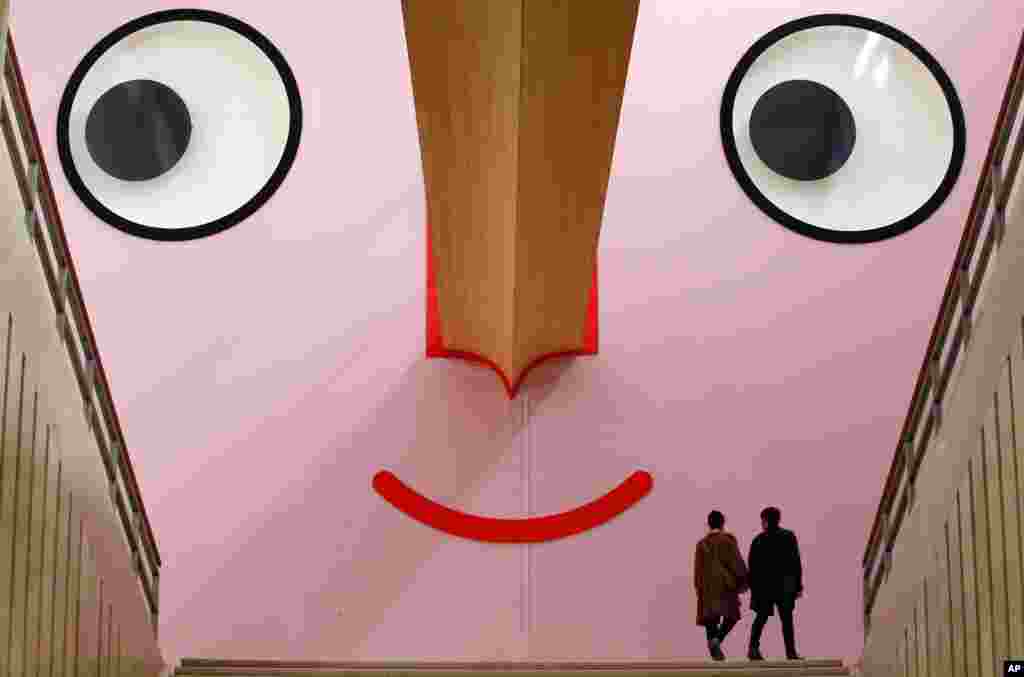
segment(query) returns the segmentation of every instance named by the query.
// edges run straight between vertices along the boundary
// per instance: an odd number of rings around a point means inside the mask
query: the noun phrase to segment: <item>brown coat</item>
[[[706,625],[717,622],[718,617],[735,620],[739,620],[741,616],[739,593],[747,591],[748,579],[748,571],[739,550],[736,538],[730,532],[712,531],[697,544],[695,555],[694,578],[697,595],[697,625]],[[729,582],[735,582],[734,586]]]

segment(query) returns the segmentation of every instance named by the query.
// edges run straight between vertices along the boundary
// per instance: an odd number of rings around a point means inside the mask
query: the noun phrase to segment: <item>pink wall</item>
[[[216,237],[180,244],[135,239],[97,221],[71,192],[57,161],[54,118],[64,83],[79,59],[100,37],[132,17],[176,3],[107,1],[63,5],[56,23],[53,3],[15,2],[13,28],[79,272],[163,558],[161,639],[169,661],[184,656],[315,659],[370,658],[667,658],[704,655],[703,635],[693,623],[692,550],[709,508],[722,508],[746,550],[764,504],[778,504],[803,543],[807,593],[798,610],[798,640],[805,655],[853,656],[860,650],[860,556],[979,171],[1024,17],[1018,3],[975,0],[922,10],[920,4],[861,0],[840,5],[803,1],[642,2],[600,248],[601,355],[546,366],[528,378],[521,399],[509,403],[493,372],[459,363],[424,360],[424,207],[416,131],[399,4],[200,2],[196,5],[233,14],[263,30],[287,56],[300,84],[307,116],[298,159],[280,192],[248,221]],[[807,240],[771,222],[744,196],[725,163],[717,130],[720,92],[738,57],[757,37],[789,19],[824,11],[852,12],[889,22],[916,37],[944,64],[965,103],[969,148],[961,182],[930,222],[896,239],[860,247]],[[424,494],[465,510],[497,516],[521,516],[529,493],[534,513],[565,510],[608,490],[638,467],[655,475],[652,495],[614,522],[578,537],[530,547],[462,542],[420,527],[385,504],[371,491],[370,478],[386,467]],[[781,653],[776,624],[766,632],[765,652]],[[750,615],[725,649],[741,653]]]

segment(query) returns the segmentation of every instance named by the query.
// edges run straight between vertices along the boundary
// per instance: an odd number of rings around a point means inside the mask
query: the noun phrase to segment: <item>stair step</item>
[[[627,677],[648,677],[652,675],[679,675],[685,677],[849,677],[850,673],[846,668],[779,668],[729,667],[710,663],[702,668],[692,668],[678,671],[660,670],[654,671],[640,670],[617,673]],[[205,669],[188,668],[175,670],[175,677],[357,677],[382,674],[404,677],[408,672],[388,672],[378,671],[370,672],[323,670],[251,669]],[[590,673],[579,671],[551,671],[559,677],[585,677]],[[432,677],[452,677],[466,672],[447,672],[439,671],[426,673]],[[535,672],[501,672],[508,677],[531,677]]]
[[[358,677],[381,677],[382,673],[394,674],[398,677],[434,677],[464,677],[468,675],[501,673],[501,677],[549,677],[590,677],[598,671],[609,677],[647,677],[655,673],[660,677],[792,677],[844,677],[850,674],[839,659],[809,659],[801,661],[768,660],[756,663],[741,659],[731,659],[724,661],[640,662],[344,662],[198,659],[185,658],[175,672],[176,677]]]

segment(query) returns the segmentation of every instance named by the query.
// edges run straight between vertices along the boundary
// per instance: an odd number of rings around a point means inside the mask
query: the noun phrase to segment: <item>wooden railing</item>
[[[1021,39],[976,191],[911,401],[863,558],[864,632],[869,630],[872,610],[878,590],[892,564],[892,547],[914,499],[915,481],[930,441],[941,425],[943,401],[952,375],[964,348],[970,339],[976,301],[986,277],[989,262],[1001,243],[1006,225],[1005,208],[1024,153],[1024,136],[1021,132],[1023,116],[1019,115],[1024,79],[1024,37],[1023,33]]]
[[[128,453],[106,375],[77,277],[38,136],[12,38],[8,32],[6,58],[2,60],[7,97],[0,104],[0,125],[25,209],[25,228],[36,246],[42,270],[51,294],[55,310],[55,326],[64,344],[81,393],[85,415],[99,447],[109,484],[110,498],[119,518],[133,558],[133,563],[150,610],[155,631],[159,606],[158,595],[161,560]]]

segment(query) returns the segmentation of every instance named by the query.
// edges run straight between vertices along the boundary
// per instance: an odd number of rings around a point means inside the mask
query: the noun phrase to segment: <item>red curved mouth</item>
[[[391,472],[381,470],[373,477],[373,487],[379,495],[403,513],[428,526],[459,537],[480,541],[507,543],[527,543],[554,540],[586,531],[606,522],[628,509],[649,493],[653,485],[653,477],[646,471],[636,471],[610,492],[590,502],[568,511],[556,514],[520,519],[489,518],[466,513],[449,508],[423,496],[407,486]]]

